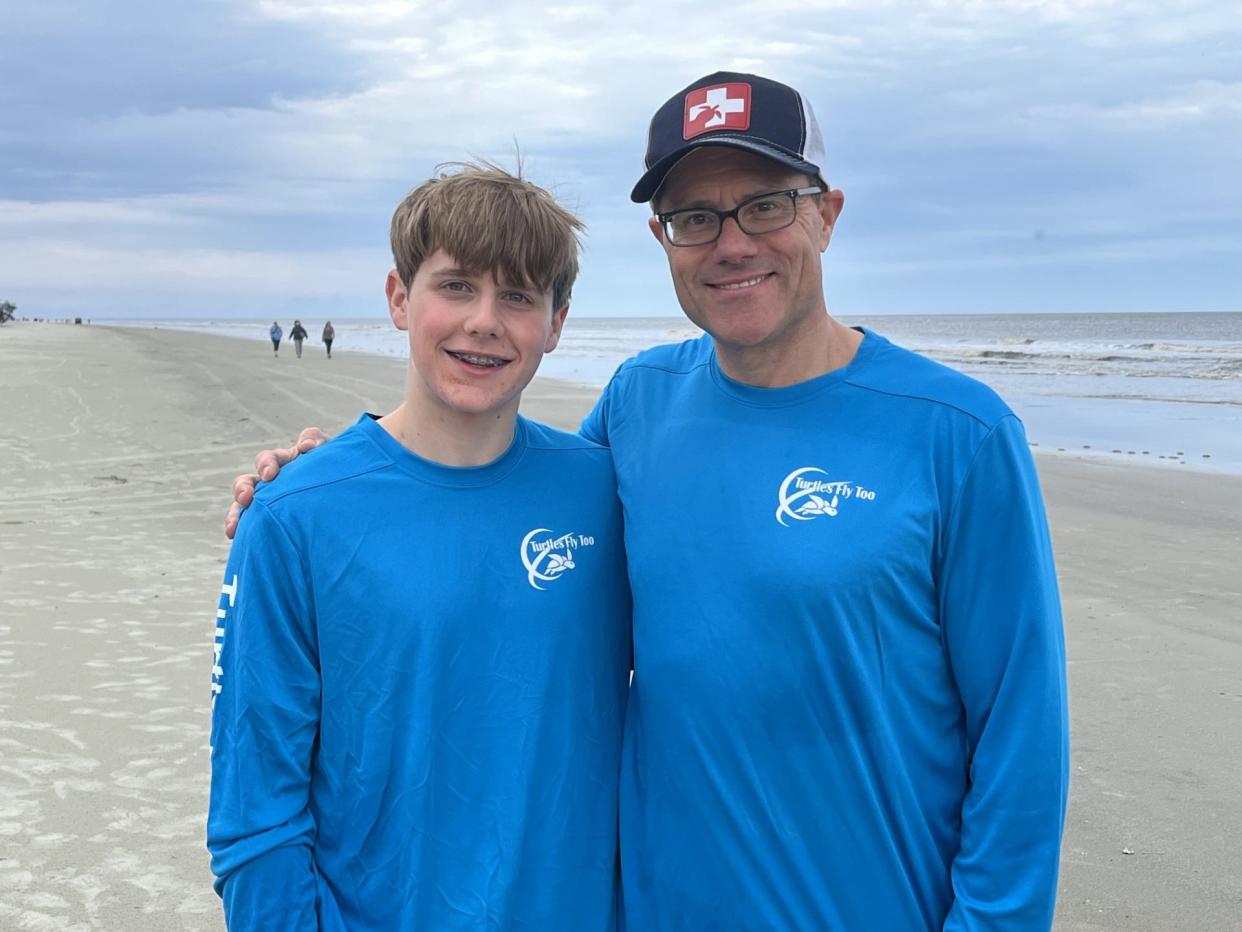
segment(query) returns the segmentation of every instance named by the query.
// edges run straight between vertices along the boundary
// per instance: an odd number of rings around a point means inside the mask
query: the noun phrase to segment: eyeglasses
[[[758,235],[776,231],[792,225],[797,215],[797,197],[823,193],[818,185],[759,195],[745,200],[732,210],[723,211],[707,207],[701,207],[656,214],[668,241],[674,246],[695,246],[709,244],[719,239],[725,219],[733,218],[744,233]]]

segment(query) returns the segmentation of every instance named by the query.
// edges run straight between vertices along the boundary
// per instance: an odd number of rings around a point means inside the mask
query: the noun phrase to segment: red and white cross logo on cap
[[[703,133],[718,130],[748,130],[750,122],[751,86],[746,83],[728,83],[694,90],[687,94],[685,100],[683,135],[687,140]]]

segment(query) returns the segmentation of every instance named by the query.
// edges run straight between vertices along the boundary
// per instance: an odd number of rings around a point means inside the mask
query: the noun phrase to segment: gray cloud
[[[1225,249],[1242,225],[1242,188],[1234,162],[1241,146],[1242,24],[1209,2],[1120,3],[1109,0],[1002,0],[954,3],[779,0],[758,20],[746,4],[662,3],[657,31],[647,4],[559,5],[538,10],[506,0],[488,8],[391,0],[215,0],[178,6],[142,1],[122,4],[52,2],[8,16],[0,91],[0,282],[19,282],[36,303],[107,302],[169,313],[147,270],[157,269],[168,290],[207,307],[251,308],[292,295],[371,308],[376,285],[369,270],[386,264],[386,218],[402,193],[441,160],[476,154],[510,161],[516,137],[532,175],[582,211],[592,226],[576,308],[596,313],[675,313],[660,252],[645,230],[644,212],[624,197],[639,170],[647,117],[663,98],[701,74],[724,67],[756,70],[798,85],[813,100],[828,138],[830,179],[847,190],[847,208],[827,262],[835,300],[902,311],[901,300],[931,307],[925,276],[944,288],[943,309],[990,309],[1009,292],[1059,305],[1109,301],[1123,270],[1172,296],[1189,258],[1173,239],[1200,244],[1196,301],[1226,293]],[[91,282],[39,282],[67,263],[91,270]],[[1100,270],[1055,284],[1045,279],[1056,262]]]
[[[255,158],[254,130],[269,120],[280,101],[348,92],[368,81],[366,61],[304,25],[260,19],[249,4],[228,0],[175,4],[143,0],[115,4],[76,0],[52,0],[43,3],[11,7],[5,14],[4,82],[0,82],[0,107],[6,118],[0,141],[0,197],[104,196],[185,190],[224,179]]]

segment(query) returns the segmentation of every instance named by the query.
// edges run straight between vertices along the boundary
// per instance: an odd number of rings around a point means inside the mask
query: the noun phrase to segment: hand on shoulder
[[[233,539],[243,510],[251,504],[258,481],[270,482],[274,480],[284,466],[299,456],[327,442],[330,438],[317,427],[312,426],[302,430],[294,444],[288,448],[278,448],[261,451],[255,458],[255,472],[237,476],[232,483],[233,501],[226,516],[225,533],[227,538]]]

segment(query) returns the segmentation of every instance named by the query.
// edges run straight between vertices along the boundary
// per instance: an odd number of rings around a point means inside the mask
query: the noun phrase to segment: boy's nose
[[[491,295],[484,295],[473,305],[471,313],[465,321],[466,329],[472,334],[493,337],[498,336],[501,331],[501,322],[497,304],[500,297]]]

